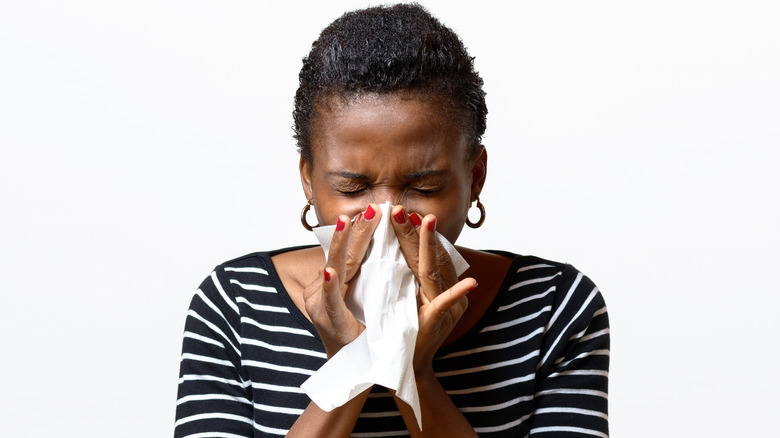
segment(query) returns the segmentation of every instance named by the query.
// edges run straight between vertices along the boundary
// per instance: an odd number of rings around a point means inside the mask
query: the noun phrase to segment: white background
[[[345,10],[367,5],[359,1],[267,3],[184,1],[35,1],[3,2],[0,8],[0,329],[0,436],[165,437],[172,434],[181,334],[189,298],[214,265],[247,252],[315,242],[297,221],[305,200],[299,185],[291,112],[300,61],[321,29]],[[490,113],[488,123],[489,177],[482,198],[489,216],[483,229],[465,231],[458,243],[479,248],[499,248],[573,263],[596,281],[606,297],[612,321],[611,428],[613,437],[769,436],[778,413],[778,298],[780,95],[780,11],[773,1],[579,1],[423,2],[465,40],[485,81]]]

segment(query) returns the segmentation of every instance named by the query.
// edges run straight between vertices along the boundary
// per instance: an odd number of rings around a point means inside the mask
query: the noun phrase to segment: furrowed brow
[[[447,172],[443,170],[427,170],[425,171],[414,172],[407,174],[407,179],[422,179],[428,177],[433,177],[442,175]]]
[[[333,171],[326,174],[329,177],[338,177],[350,179],[364,180],[367,179],[367,175],[346,171]]]

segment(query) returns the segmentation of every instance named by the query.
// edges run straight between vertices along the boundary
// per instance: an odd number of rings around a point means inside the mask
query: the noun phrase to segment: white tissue
[[[418,326],[416,291],[417,283],[402,253],[399,243],[389,219],[392,205],[388,202],[380,206],[383,213],[358,274],[351,280],[345,301],[349,309],[366,328],[354,341],[345,346],[304,383],[301,387],[322,410],[329,411],[344,404],[373,385],[377,384],[396,391],[396,395],[412,408],[421,429],[422,424],[418,393],[412,363]],[[449,253],[458,276],[468,268],[466,261],[444,237],[437,233],[439,244]],[[316,227],[314,231],[327,257],[335,226]]]

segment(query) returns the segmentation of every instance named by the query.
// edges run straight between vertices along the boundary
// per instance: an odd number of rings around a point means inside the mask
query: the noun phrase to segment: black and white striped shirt
[[[607,390],[609,355],[609,325],[604,301],[595,285],[572,266],[529,256],[498,253],[514,259],[511,268],[490,308],[472,330],[437,353],[433,364],[436,375],[449,396],[481,437],[608,437]],[[310,401],[299,386],[326,361],[326,353],[313,325],[297,308],[285,290],[271,262],[271,256],[287,250],[250,254],[218,266],[197,290],[189,310],[184,334],[175,429],[175,437],[283,437]],[[392,397],[384,388],[373,388],[353,432],[352,437],[388,437],[409,435]]]

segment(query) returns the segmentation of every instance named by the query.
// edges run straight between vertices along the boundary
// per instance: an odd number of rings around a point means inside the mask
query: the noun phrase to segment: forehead
[[[432,166],[448,166],[450,161],[460,164],[466,161],[467,140],[460,127],[459,120],[450,113],[440,99],[402,94],[378,95],[374,93],[344,98],[340,96],[330,97],[319,105],[313,126],[311,142],[315,165],[331,165],[370,158],[377,163],[403,165],[410,168]]]

